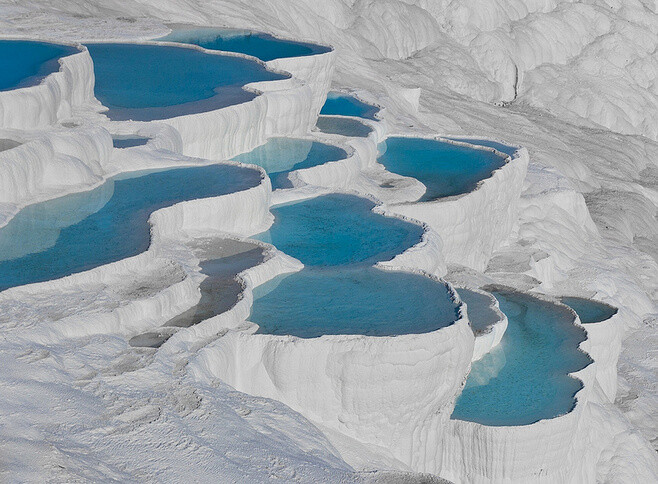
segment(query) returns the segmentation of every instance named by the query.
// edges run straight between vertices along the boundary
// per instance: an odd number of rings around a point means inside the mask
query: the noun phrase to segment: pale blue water
[[[207,49],[241,53],[253,56],[265,61],[282,58],[306,56],[329,52],[330,48],[309,43],[276,38],[268,34],[242,30],[214,28],[199,28],[193,29],[177,30],[158,40],[198,45]]]
[[[374,268],[354,267],[350,268],[328,269],[306,268],[297,273],[280,276],[254,290],[255,297],[250,320],[260,326],[258,333],[282,335],[292,335],[304,338],[312,338],[327,334],[362,334],[372,336],[384,336],[426,333],[451,324],[457,319],[457,306],[453,303],[446,286],[423,276],[401,272],[384,271]]]
[[[22,88],[38,84],[43,78],[59,69],[58,59],[79,52],[75,47],[44,42],[20,40],[0,40],[0,91]]]
[[[273,188],[288,188],[292,186],[287,178],[287,174],[292,171],[311,167],[346,158],[348,154],[342,149],[335,146],[303,139],[285,138],[272,138],[266,143],[249,152],[238,156],[233,160],[245,163],[254,164],[263,167],[270,177]]]
[[[497,150],[510,156],[513,156],[517,149],[518,148],[494,141],[484,139],[470,138],[447,138],[453,140],[492,148]]]
[[[479,150],[431,139],[417,138],[394,137],[388,139],[380,145],[381,156],[377,159],[390,171],[405,176],[416,178],[428,188],[419,201],[429,201],[451,196],[467,193],[474,190],[480,181],[491,176],[492,172],[505,164],[505,159],[489,151]]]
[[[332,194],[298,202],[276,206],[270,210],[275,215],[275,221],[270,230],[259,235],[254,238],[273,244],[287,254],[298,259],[307,266],[333,266],[360,263],[371,263],[390,259],[419,242],[423,233],[422,227],[395,218],[387,217],[372,212],[373,202],[356,196],[339,194]]]
[[[471,421],[491,426],[505,426],[526,425],[544,419],[552,418],[570,412],[576,404],[575,395],[582,387],[582,382],[567,375],[585,367],[592,362],[588,355],[578,349],[578,344],[586,339],[586,334],[584,330],[575,326],[570,312],[564,308],[520,293],[495,291],[494,295],[498,299],[501,309],[509,319],[508,327],[499,346],[472,365],[464,390],[457,400],[452,418]]]
[[[316,125],[320,131],[325,133],[351,137],[367,137],[372,130],[373,129],[357,120],[346,118],[336,118],[324,116],[319,116]]]
[[[146,137],[128,136],[113,136],[113,147],[116,148],[122,149],[140,146],[146,145],[151,138]]]
[[[372,120],[377,120],[375,114],[379,112],[379,108],[375,106],[365,103],[353,96],[348,94],[337,92],[329,92],[326,101],[319,114],[328,115],[338,115],[359,117]]]
[[[499,320],[498,315],[491,306],[492,301],[485,295],[460,287],[457,291],[462,301],[466,303],[468,315],[472,330],[476,334],[485,330],[494,324]]]
[[[113,178],[94,190],[70,195],[24,208],[0,231],[0,290],[25,284],[54,279],[136,255],[146,250],[150,242],[150,229],[147,219],[153,211],[186,200],[216,196],[249,188],[260,183],[260,175],[257,171],[233,166],[213,165],[202,167],[183,168],[157,172],[139,172],[126,177]]]
[[[251,82],[281,79],[286,76],[268,71],[256,62],[231,56],[207,54],[190,48],[156,45],[107,43],[87,45],[94,63],[94,70],[96,78],[95,95],[109,110],[106,114],[113,120],[131,120],[146,121],[208,111],[252,100],[257,94],[243,90],[244,85]]]
[[[618,309],[604,303],[589,299],[574,297],[562,297],[561,302],[572,308],[578,315],[582,323],[587,324],[601,322],[610,318],[616,314]]]

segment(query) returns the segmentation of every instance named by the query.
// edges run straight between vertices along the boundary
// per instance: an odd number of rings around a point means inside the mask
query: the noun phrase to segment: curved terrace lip
[[[476,150],[492,152],[499,156],[503,159],[503,164],[499,167],[493,170],[490,175],[478,181],[475,187],[471,190],[467,192],[428,200],[420,200],[397,203],[394,205],[406,205],[433,204],[456,200],[467,196],[479,190],[486,182],[494,177],[496,173],[502,170],[512,162],[518,158],[518,150],[522,147],[518,147],[514,156],[509,155],[493,148],[457,140],[441,135],[427,135],[417,136],[407,133],[390,133],[381,141],[384,142],[391,138],[403,138],[418,139],[434,141],[466,147]],[[383,167],[390,172],[386,166]],[[414,178],[412,175],[408,178]]]
[[[451,420],[472,426],[521,431],[532,431],[538,426],[549,425],[557,419],[561,418],[573,413],[579,405],[582,406],[585,400],[580,398],[579,394],[585,390],[585,382],[579,375],[586,369],[590,367],[594,362],[589,353],[582,348],[583,343],[587,342],[587,333],[585,330],[585,339],[578,344],[576,350],[586,355],[589,361],[586,365],[567,373],[567,376],[579,382],[579,388],[572,396],[574,400],[573,404],[569,410],[553,417],[545,418],[541,418],[529,423],[516,425],[490,425],[468,420],[455,419],[451,417]],[[480,290],[491,293],[496,292],[500,292],[519,295],[534,298],[547,303],[553,304],[570,313],[573,317],[572,325],[582,327],[584,326],[578,324],[579,318],[573,309],[552,297],[543,294],[535,293],[526,293],[518,290],[512,287],[499,284],[491,284],[480,287]]]
[[[173,40],[169,40],[166,38],[179,32],[190,31],[206,31],[210,33],[212,31],[218,31],[233,32],[237,34],[243,33],[269,36],[273,39],[280,42],[288,42],[318,50],[307,55],[278,57],[267,61],[264,61],[257,57],[232,51],[225,51],[217,49],[208,49],[217,52],[231,54],[238,54],[259,60],[261,62],[271,62],[281,60],[308,57],[330,53],[335,51],[335,47],[330,44],[319,43],[306,41],[298,38],[284,37],[274,33],[265,31],[259,31],[243,28],[237,28],[216,26],[184,24],[164,24],[172,31],[168,34],[161,37],[150,39],[153,41],[185,44],[185,42]],[[187,45],[196,45],[187,43]]]
[[[274,83],[294,78],[292,74],[277,67],[272,66],[254,56],[235,52],[207,49],[197,45],[168,41],[146,40],[132,41],[95,40],[83,44],[83,46],[106,45],[168,47],[193,50],[208,55],[236,58],[255,63],[271,74],[281,76],[281,79],[257,80],[247,82],[239,87],[240,91],[253,94],[253,98],[231,103],[225,103],[222,96],[216,92],[223,86],[217,86],[215,90],[216,94],[203,99],[165,106],[157,107],[134,108],[104,104],[106,115],[112,111],[111,121],[158,121],[205,113],[248,103],[264,93],[257,87],[263,83]]]
[[[1,37],[0,42],[27,42],[35,44],[44,44],[67,48],[64,54],[48,60],[42,64],[36,74],[29,76],[22,80],[15,86],[7,88],[0,88],[0,93],[10,92],[33,87],[40,85],[51,75],[59,72],[62,59],[84,52],[88,49],[79,43],[73,42],[62,42],[23,37]]]

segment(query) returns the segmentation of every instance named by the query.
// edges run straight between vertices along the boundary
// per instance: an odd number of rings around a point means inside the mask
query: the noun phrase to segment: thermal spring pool
[[[248,101],[256,97],[256,93],[243,89],[244,85],[252,82],[284,79],[283,75],[268,71],[264,66],[256,62],[233,56],[205,53],[192,48],[147,44],[115,43],[87,44],[94,63],[96,97],[110,110],[106,113],[111,120],[126,120],[147,121],[209,111]]]
[[[491,151],[472,148],[432,139],[404,137],[393,137],[380,144],[380,154],[378,161],[391,172],[401,175],[415,178],[425,185],[426,191],[419,201],[430,201],[445,197],[459,195],[473,191],[480,181],[491,176],[493,172],[505,164],[505,159]]]
[[[77,48],[70,46],[37,41],[17,40],[0,40],[0,87],[0,91],[4,91],[36,85],[46,76],[59,70],[59,59],[80,52]]]
[[[157,40],[198,45],[206,49],[240,53],[256,57],[265,62],[280,58],[298,57],[330,52],[330,48],[309,43],[277,38],[271,35],[247,30],[214,28],[177,29],[166,36]]]
[[[112,137],[113,143],[113,148],[124,149],[134,147],[143,146],[147,144],[150,138],[146,137],[132,136],[127,136],[117,135]]]
[[[273,188],[287,188],[292,187],[286,175],[292,171],[320,165],[332,161],[336,161],[347,157],[347,153],[342,149],[335,146],[303,139],[287,138],[272,138],[266,143],[247,153],[237,156],[234,160],[239,162],[258,165],[265,169],[271,179]]]
[[[396,218],[384,216],[371,211],[376,205],[369,200],[352,195],[338,194],[332,194],[273,207],[271,211],[275,217],[275,222],[269,230],[254,238],[272,244],[285,253],[296,258],[308,266],[334,266],[361,263],[373,264],[378,261],[388,260],[419,242],[424,232],[423,227]]]
[[[316,125],[319,130],[324,133],[344,136],[349,137],[366,137],[373,131],[372,128],[357,120],[348,118],[328,116],[322,115],[318,117]]]
[[[485,295],[468,289],[460,288],[457,291],[461,299],[467,306],[467,310],[472,329],[475,334],[485,331],[490,327],[499,321],[499,316],[493,308],[491,299]]]
[[[380,111],[377,107],[363,102],[354,96],[345,93],[337,92],[329,92],[326,101],[319,114],[326,115],[337,115],[359,117],[372,120],[377,120],[376,115]]]
[[[0,230],[0,291],[16,286],[58,278],[129,257],[145,251],[150,244],[150,229],[148,218],[153,211],[186,200],[217,196],[253,187],[260,183],[260,173],[255,170],[227,165],[208,165],[210,166],[181,168],[154,172],[138,172],[110,179],[94,190],[72,194],[24,208]]]
[[[586,324],[602,322],[609,319],[617,313],[617,309],[607,304],[590,299],[575,297],[560,297],[561,302],[574,310],[578,315],[582,323]]]
[[[573,324],[573,314],[565,308],[522,293],[503,291],[493,291],[494,296],[498,299],[502,312],[508,316],[508,326],[500,344],[478,361],[474,362],[464,388],[457,402],[451,418],[470,421],[492,426],[506,426],[527,425],[543,419],[549,419],[572,411],[576,401],[575,395],[582,387],[582,382],[567,375],[586,367],[592,361],[587,354],[578,349],[578,345],[586,338],[585,330]]]

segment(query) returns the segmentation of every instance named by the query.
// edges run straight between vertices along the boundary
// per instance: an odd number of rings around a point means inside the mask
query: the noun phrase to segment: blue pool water
[[[250,55],[265,61],[282,58],[306,56],[329,52],[330,48],[309,43],[292,41],[292,40],[279,39],[268,34],[244,30],[209,28],[199,28],[197,29],[177,30],[158,40],[198,45],[206,49],[240,53]]]
[[[346,118],[337,118],[325,116],[319,116],[316,125],[319,130],[325,133],[351,137],[367,137],[372,132],[372,128],[364,124],[357,120]]]
[[[492,302],[487,296],[471,290],[460,288],[457,291],[462,301],[466,303],[469,319],[473,332],[477,334],[485,330],[500,320],[498,315],[491,306]]]
[[[335,146],[302,139],[284,138],[271,138],[268,142],[248,153],[243,154],[235,158],[235,161],[257,165],[263,167],[270,177],[273,188],[287,188],[291,186],[287,178],[287,174],[292,171],[311,167],[346,158],[347,154],[344,150]]]
[[[408,273],[384,271],[374,268],[353,268],[329,269],[306,268],[298,273],[280,276],[254,290],[255,297],[250,320],[260,326],[258,333],[282,335],[292,335],[304,338],[312,338],[327,334],[361,334],[373,336],[384,336],[426,333],[448,325],[458,318],[457,309],[446,286],[423,276]]]
[[[152,211],[186,200],[215,196],[252,187],[260,183],[260,175],[257,171],[233,166],[213,165],[154,172],[139,172],[126,177],[113,178],[94,190],[70,195],[24,208],[0,231],[0,290],[25,284],[58,278],[132,256],[146,250],[150,242],[150,228],[147,222]]]
[[[307,200],[277,206],[271,209],[276,219],[270,230],[259,235],[254,238],[273,244],[287,254],[298,259],[307,266],[333,266],[360,263],[374,263],[378,261],[388,260],[419,242],[424,231],[422,227],[394,218],[382,216],[373,212],[374,203],[366,199],[350,195],[332,194]]]
[[[150,138],[146,137],[126,136],[113,136],[113,147],[116,148],[122,149],[140,146],[146,145]]]
[[[587,324],[601,322],[610,318],[616,314],[618,309],[604,303],[589,299],[574,297],[562,297],[561,302],[572,308],[578,315],[582,323]]]
[[[576,348],[586,337],[584,330],[575,326],[570,312],[564,308],[522,293],[495,291],[501,310],[507,315],[509,323],[500,345],[472,365],[464,390],[457,400],[452,418],[471,421],[491,426],[503,426],[526,425],[544,419],[552,418],[569,412],[575,406],[575,395],[582,387],[582,382],[567,375],[585,367],[592,361],[587,354]]]
[[[505,159],[489,151],[479,150],[431,139],[417,138],[394,137],[388,139],[379,146],[381,154],[378,161],[390,171],[405,176],[416,178],[428,188],[419,201],[429,201],[451,196],[467,193],[474,190],[480,181],[491,176],[492,172],[505,164]]]
[[[257,95],[242,88],[249,82],[283,79],[283,75],[267,71],[264,66],[252,61],[231,56],[207,54],[190,48],[167,46],[132,44],[105,43],[87,45],[93,60],[96,80],[95,95],[109,110],[106,114],[113,120],[129,120],[148,121],[213,110],[251,100]]]
[[[15,89],[38,84],[43,78],[59,69],[58,59],[79,52],[75,47],[36,41],[16,40],[0,40],[0,87],[0,91]]]
[[[518,148],[494,141],[484,139],[470,138],[447,138],[453,140],[472,144],[482,146],[489,147],[497,150],[510,156],[513,156],[517,149]]]
[[[319,114],[328,115],[338,115],[359,117],[372,120],[376,120],[375,114],[379,112],[379,108],[361,101],[357,98],[348,94],[337,92],[329,92],[326,101]]]

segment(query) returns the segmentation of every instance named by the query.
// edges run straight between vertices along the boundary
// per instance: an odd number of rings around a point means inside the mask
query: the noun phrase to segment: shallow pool
[[[287,178],[287,174],[292,171],[311,167],[346,158],[348,154],[342,149],[335,146],[303,139],[287,138],[272,138],[266,143],[249,152],[236,157],[235,161],[257,165],[263,167],[270,177],[273,188],[288,188],[292,186]]]
[[[476,334],[486,330],[500,320],[497,312],[493,309],[491,299],[487,296],[478,292],[462,288],[458,288],[457,291],[461,299],[467,306],[467,310],[472,330]]]
[[[251,82],[281,79],[286,76],[269,71],[259,63],[234,56],[207,54],[191,48],[159,45],[116,43],[88,44],[93,61],[96,80],[95,89],[96,97],[110,110],[106,113],[111,120],[130,120],[147,121],[209,111],[248,101],[256,97],[255,93],[244,90],[242,86]]]
[[[447,138],[456,141],[463,142],[476,145],[488,147],[495,149],[509,156],[513,156],[517,149],[516,147],[511,146],[498,142],[484,139],[472,138]]]
[[[459,195],[473,191],[480,181],[491,176],[493,171],[501,167],[506,163],[504,158],[490,151],[480,150],[431,139],[403,137],[393,137],[380,144],[380,154],[378,161],[390,171],[405,176],[416,178],[426,186],[426,191],[419,201],[430,201],[445,197]]]
[[[604,303],[589,299],[574,297],[562,297],[560,299],[562,303],[572,308],[578,315],[582,323],[587,324],[601,322],[610,318],[616,314],[618,309]]]
[[[349,137],[366,137],[373,131],[372,128],[357,120],[346,118],[323,116],[319,116],[316,125],[320,131],[329,134],[334,134]]]
[[[277,206],[270,209],[276,219],[271,229],[253,238],[273,244],[285,253],[296,258],[308,266],[331,266],[361,263],[373,264],[378,261],[388,260],[419,242],[424,232],[421,226],[409,223],[396,218],[382,216],[372,211],[375,204],[369,200],[351,195],[331,194],[297,202]]]
[[[73,194],[23,208],[0,232],[0,290],[25,284],[54,279],[136,255],[146,250],[150,242],[150,229],[147,219],[153,211],[181,201],[221,195],[255,186],[260,182],[260,175],[256,170],[224,165],[212,165],[155,172],[139,172],[126,176],[113,178],[94,190]]]
[[[297,273],[281,276],[255,289],[253,306],[250,320],[260,326],[258,333],[281,335],[292,335],[304,338],[310,338],[328,334],[360,334],[374,336],[427,333],[448,325],[458,319],[457,308],[451,297],[446,285],[420,275],[399,272],[385,271],[374,268],[351,267],[326,269],[306,268]]]
[[[377,120],[376,115],[380,111],[377,107],[363,102],[354,96],[345,93],[337,92],[329,92],[326,101],[319,114],[328,115],[338,115],[359,117],[372,120]]]
[[[146,137],[132,136],[125,136],[117,135],[113,137],[113,147],[116,148],[122,149],[140,146],[146,145],[151,138]]]
[[[0,91],[10,90],[35,85],[48,75],[59,70],[59,58],[79,52],[77,48],[70,46],[37,41],[17,40],[0,40],[0,87]]]
[[[329,52],[330,48],[310,43],[276,38],[268,34],[245,30],[214,28],[197,28],[193,29],[183,29],[177,30],[158,40],[198,45],[206,49],[240,53],[250,55],[266,61],[283,58],[306,56]]]
[[[481,359],[473,363],[465,388],[457,400],[452,418],[471,421],[492,426],[507,426],[526,425],[544,419],[552,418],[569,412],[575,405],[575,395],[582,387],[582,382],[567,375],[586,367],[592,361],[587,354],[579,350],[577,345],[586,339],[586,332],[573,324],[573,315],[566,309],[523,293],[494,291],[494,296],[498,299],[501,309],[509,319],[508,328],[499,345]]]

